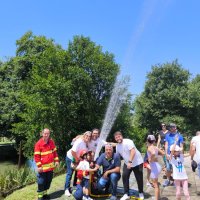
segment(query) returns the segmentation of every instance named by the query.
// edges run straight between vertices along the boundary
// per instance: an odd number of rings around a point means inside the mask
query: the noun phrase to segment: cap
[[[154,141],[156,140],[154,135],[148,135],[147,138],[147,140]]]
[[[176,127],[176,124],[174,123],[170,123],[170,125],[168,126],[172,127]]]
[[[183,149],[177,145],[176,144],[174,151],[181,151]],[[171,145],[170,147],[170,151],[172,151],[172,150],[174,146],[175,145]]]

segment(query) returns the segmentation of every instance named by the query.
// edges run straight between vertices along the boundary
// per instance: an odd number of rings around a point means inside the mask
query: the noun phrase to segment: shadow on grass
[[[61,197],[64,193],[64,190],[60,190],[56,191],[52,193],[49,194],[52,200],[53,199],[57,199]]]

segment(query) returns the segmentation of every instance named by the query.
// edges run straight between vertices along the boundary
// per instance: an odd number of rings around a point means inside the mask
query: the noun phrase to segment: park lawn
[[[49,190],[48,194],[50,194],[52,199],[66,200],[74,200],[74,198],[73,197],[69,197],[67,198],[64,194],[64,190],[65,174],[58,176],[53,179],[50,190]],[[33,184],[21,189],[14,192],[5,198],[5,200],[37,200],[37,183]]]

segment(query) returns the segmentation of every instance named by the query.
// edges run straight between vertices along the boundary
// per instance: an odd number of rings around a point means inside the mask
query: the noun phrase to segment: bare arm
[[[192,161],[196,150],[196,149],[195,145],[192,141],[190,144],[190,153],[191,159]]]
[[[77,163],[79,160],[79,159],[75,151],[71,150],[72,155],[74,158]]]
[[[159,147],[161,139],[160,134],[158,136],[157,147]]]

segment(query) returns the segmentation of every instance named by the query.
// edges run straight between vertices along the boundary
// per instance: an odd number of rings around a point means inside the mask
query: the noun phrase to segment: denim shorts
[[[166,171],[168,172],[172,171],[172,165],[171,165],[169,160],[167,158],[166,160]]]

